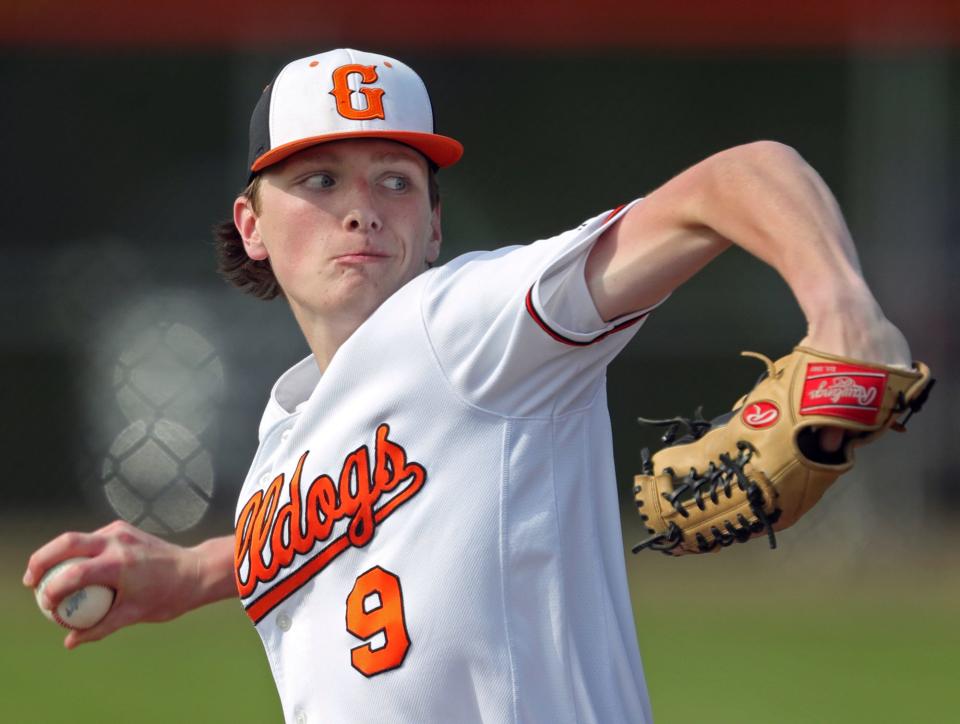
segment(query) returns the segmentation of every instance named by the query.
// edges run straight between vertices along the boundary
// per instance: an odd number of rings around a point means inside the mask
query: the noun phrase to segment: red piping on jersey
[[[572,346],[588,346],[600,341],[611,334],[622,330],[644,319],[649,312],[643,314],[633,319],[624,322],[605,332],[590,341],[579,341],[571,339],[560,334],[551,328],[537,311],[532,300],[532,286],[526,296],[526,309],[537,324],[550,336],[557,341]],[[621,204],[611,211],[602,223],[607,224],[613,219],[625,208],[626,204]]]
[[[605,218],[603,223],[605,224],[612,220],[627,204],[621,204],[621,205],[612,210],[609,215]]]
[[[627,328],[639,322],[647,317],[650,312],[646,312],[632,319],[623,322],[610,329],[589,341],[580,341],[571,339],[560,334],[550,327],[537,311],[533,303],[532,296],[533,289],[532,285],[526,296],[526,300],[525,305],[528,312],[536,323],[550,336],[557,341],[572,346],[583,347],[591,345],[600,341],[612,334]]]

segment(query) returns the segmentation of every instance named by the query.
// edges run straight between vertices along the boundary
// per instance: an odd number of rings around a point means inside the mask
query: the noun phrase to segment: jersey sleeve
[[[522,417],[553,416],[588,406],[601,387],[607,365],[639,328],[653,307],[639,310],[607,323],[600,317],[586,284],[584,269],[588,253],[599,236],[637,201],[588,220],[575,229],[526,245],[464,255],[433,271],[424,289],[422,312],[425,328],[434,357],[457,394],[469,403],[497,414]]]

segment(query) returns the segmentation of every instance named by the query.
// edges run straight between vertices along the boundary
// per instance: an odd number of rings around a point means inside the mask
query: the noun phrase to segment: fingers
[[[93,534],[74,532],[69,532],[61,535],[47,543],[32,554],[29,559],[26,571],[23,577],[23,584],[28,587],[36,587],[45,572],[52,566],[66,559],[73,557],[94,557],[103,551],[107,543],[103,537]]]
[[[71,650],[83,644],[98,641],[133,622],[125,620],[124,609],[115,602],[114,607],[103,620],[91,628],[82,630],[72,630],[64,640],[64,648]]]
[[[88,585],[103,585],[115,590],[119,588],[120,563],[116,560],[116,556],[107,554],[85,561],[79,562],[64,569],[51,579],[46,585],[41,596],[41,603],[50,610],[59,604],[61,600],[70,594]]]
[[[819,431],[819,443],[822,450],[829,453],[834,453],[840,450],[844,442],[845,431],[841,428],[833,427],[825,427]]]

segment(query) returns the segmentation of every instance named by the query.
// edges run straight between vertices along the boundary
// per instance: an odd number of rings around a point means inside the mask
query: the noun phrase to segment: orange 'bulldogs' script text
[[[285,475],[279,474],[266,489],[255,492],[244,505],[237,519],[235,545],[235,569],[237,586],[242,599],[252,596],[258,584],[273,581],[280,571],[290,566],[295,556],[310,553],[319,542],[328,542],[295,571],[247,606],[247,613],[256,622],[320,571],[348,547],[361,547],[370,542],[378,525],[421,489],[426,479],[426,468],[415,462],[408,462],[406,452],[402,446],[388,439],[389,426],[384,423],[377,427],[372,471],[368,446],[362,446],[346,456],[337,483],[328,475],[322,474],[311,482],[305,494],[301,496],[301,476],[309,451],[303,453],[289,482],[289,496],[284,496]],[[331,539],[334,527],[341,520],[349,521],[343,534]],[[394,493],[383,505],[376,505],[387,493]],[[282,506],[278,501],[288,498]]]

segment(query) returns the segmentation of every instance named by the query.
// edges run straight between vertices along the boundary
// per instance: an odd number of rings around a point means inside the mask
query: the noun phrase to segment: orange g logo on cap
[[[333,89],[330,93],[336,100],[336,105],[338,113],[345,118],[359,121],[377,119],[385,119],[382,98],[384,94],[384,90],[380,88],[362,88],[358,91],[366,99],[367,107],[363,109],[358,109],[353,106],[351,101],[353,92],[348,85],[349,77],[354,74],[360,75],[362,83],[368,85],[377,81],[378,77],[375,66],[368,66],[357,64],[348,64],[336,68],[332,73]]]
[[[248,152],[248,184],[255,174],[313,145],[335,141],[362,138],[375,138],[402,143],[418,151],[439,168],[450,166],[461,158],[464,147],[455,139],[436,133],[433,107],[424,81],[408,66],[380,54],[342,48],[295,60],[282,67],[258,100],[251,116]]]

